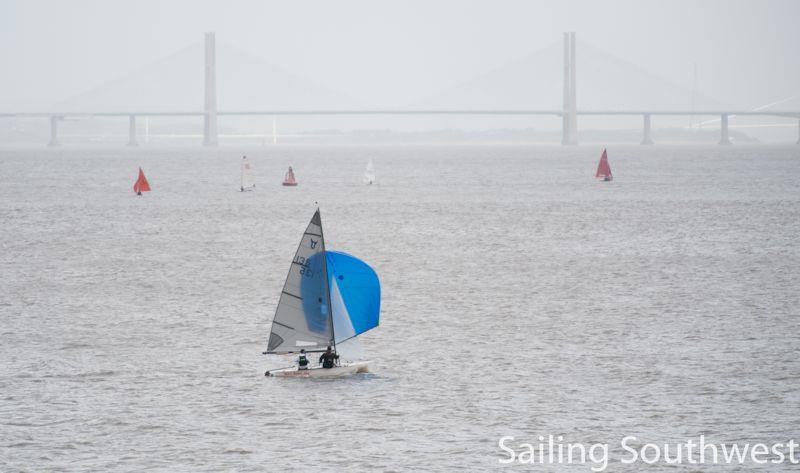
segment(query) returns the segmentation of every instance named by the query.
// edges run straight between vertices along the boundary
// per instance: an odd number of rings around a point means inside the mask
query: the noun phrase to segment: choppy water
[[[319,147],[265,147],[246,151],[255,169],[256,192],[237,193],[241,150],[0,150],[0,471],[142,471],[482,471],[500,469],[498,439],[506,434],[531,443],[540,435],[564,435],[568,441],[617,443],[627,434],[652,442],[673,442],[702,434],[717,442],[776,442],[800,435],[800,148],[610,148],[614,183],[596,183],[592,177],[600,150],[589,147]],[[281,365],[260,355],[288,265],[316,201],[321,203],[328,247],[355,253],[376,267],[383,284],[382,326],[361,338],[373,364],[373,374],[337,381],[265,379],[264,369]],[[146,170],[154,192],[137,199],[131,189],[139,164]],[[359,182],[368,158],[374,159],[379,184],[367,188]],[[291,190],[278,185],[287,166],[293,164],[301,186]],[[637,471],[643,468],[612,464],[608,471]],[[568,471],[591,471],[583,464]]]

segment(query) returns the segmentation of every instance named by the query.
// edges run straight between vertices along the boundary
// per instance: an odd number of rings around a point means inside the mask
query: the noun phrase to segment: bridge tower
[[[129,117],[129,139],[127,145],[129,147],[134,147],[138,146],[137,137],[136,115],[131,114]]]
[[[562,145],[577,145],[577,122],[576,89],[576,39],[575,32],[564,33],[564,67],[563,90],[562,131]]]
[[[50,140],[47,147],[56,147],[60,146],[58,138],[58,121],[62,119],[62,116],[50,116]]]
[[[643,145],[653,145],[654,143],[651,136],[651,114],[644,114],[643,119],[643,138],[640,144]]]
[[[721,133],[721,137],[718,145],[730,145],[732,144],[729,137],[729,115],[725,113],[721,115],[721,127],[720,131]]]
[[[212,31],[205,33],[205,81],[204,120],[204,146],[217,146],[218,142],[217,121],[216,73],[215,48],[215,35]]]

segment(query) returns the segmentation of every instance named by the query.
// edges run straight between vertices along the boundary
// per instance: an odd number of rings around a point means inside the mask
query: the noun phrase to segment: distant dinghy
[[[134,193],[135,191],[137,195],[141,196],[143,192],[147,192],[151,191],[149,183],[145,176],[141,167],[139,167],[139,171],[138,178],[133,187]]]
[[[607,150],[604,148],[596,173],[596,178],[601,179],[607,182],[613,180],[613,177],[608,160],[607,154]]]
[[[297,182],[292,168],[290,165],[282,183],[283,186],[297,186]]]
[[[246,156],[243,156],[242,160],[241,171],[241,178],[240,189],[242,192],[254,190],[255,185],[252,178],[251,166]]]
[[[373,160],[371,158],[367,164],[366,169],[363,176],[363,182],[368,185],[370,185],[374,183],[376,179],[374,168]]]
[[[338,360],[337,349],[353,341],[361,334],[378,326],[380,313],[381,289],[377,274],[368,264],[349,254],[326,250],[319,208],[318,208],[304,232],[290,267],[276,310],[270,332],[266,354],[299,354],[301,348],[307,354],[324,352],[329,345]],[[267,371],[265,376],[332,378],[368,371],[368,361],[334,363],[331,367],[309,366],[305,370],[295,366]]]

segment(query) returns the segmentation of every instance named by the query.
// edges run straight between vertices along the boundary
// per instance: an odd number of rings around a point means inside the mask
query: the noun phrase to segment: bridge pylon
[[[137,138],[136,119],[136,115],[129,115],[129,138],[127,146],[134,147],[138,146]]]
[[[205,34],[205,74],[204,125],[204,146],[218,146],[217,118],[216,76],[215,45],[215,35],[212,31]]]
[[[651,114],[643,114],[643,138],[640,144],[643,145],[653,145],[654,143],[651,137]]]
[[[47,146],[50,147],[56,147],[60,146],[58,138],[58,122],[62,117],[55,115],[50,117],[50,139]]]
[[[729,137],[729,114],[722,114],[720,124],[721,122],[721,129],[720,131],[721,135],[720,140],[718,144],[721,145],[731,145],[732,143]]]
[[[564,32],[564,67],[563,90],[562,135],[562,145],[577,145],[577,116],[576,93],[576,45],[575,32]]]

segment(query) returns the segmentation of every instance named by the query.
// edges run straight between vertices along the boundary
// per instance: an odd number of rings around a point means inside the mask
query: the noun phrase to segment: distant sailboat
[[[151,191],[150,185],[145,176],[141,167],[139,167],[139,171],[138,178],[133,187],[134,192],[136,192],[140,197],[142,194],[142,192],[147,192]]]
[[[613,177],[608,160],[607,154],[607,150],[604,148],[596,173],[596,178],[602,178],[603,181],[612,181]]]
[[[282,184],[284,186],[297,186],[297,184],[293,171],[292,167],[290,166],[285,176],[284,180]]]
[[[365,170],[363,178],[363,182],[366,184],[373,184],[376,180],[373,161],[374,160],[370,159],[367,164],[366,170]]]
[[[242,192],[251,190],[256,186],[253,182],[251,171],[251,167],[249,162],[246,156],[243,156],[242,160],[241,173],[241,186],[240,188]]]
[[[348,254],[326,250],[319,208],[305,230],[290,267],[276,310],[270,332],[266,354],[299,354],[301,349],[308,353],[321,353],[331,346],[334,356],[342,345],[356,340],[357,336],[378,326],[379,322],[381,293],[379,280],[374,270],[364,262]],[[297,366],[267,371],[265,376],[304,377],[339,377],[367,371],[368,361],[338,363],[328,368],[320,366],[301,369]]]

